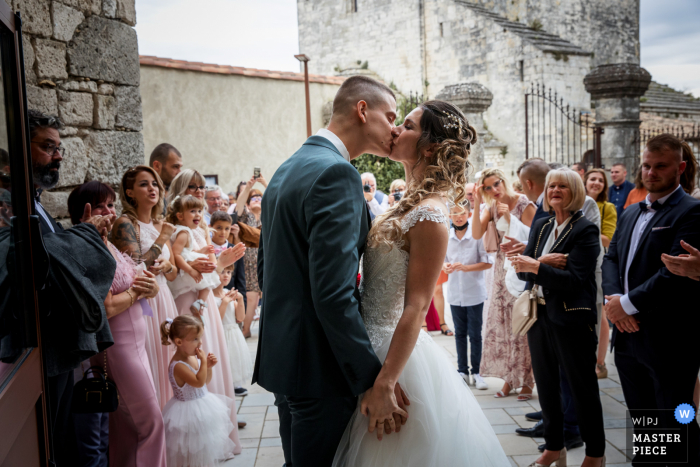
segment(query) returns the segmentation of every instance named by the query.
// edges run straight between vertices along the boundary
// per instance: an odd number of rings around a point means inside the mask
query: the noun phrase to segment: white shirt
[[[384,194],[384,198],[382,202],[383,203],[379,203],[375,197],[371,198],[373,199],[367,203],[369,208],[372,213],[376,216],[382,215],[389,207],[388,202],[390,195]]]
[[[34,200],[36,211],[43,217],[51,231],[55,233],[54,227],[53,226],[48,216],[43,207],[40,203],[35,200]]]
[[[628,278],[628,274],[642,235],[647,225],[657,212],[651,208],[652,203],[650,199],[651,194],[648,194],[645,201],[648,207],[646,212],[641,212],[637,220],[632,233],[625,271],[624,278],[624,288],[625,294],[621,296],[620,301],[622,307],[628,315],[633,315],[639,312],[629,299],[628,295],[629,291]],[[678,187],[671,193],[657,200],[660,204],[664,204],[670,196],[674,194],[677,190],[682,189],[679,184]],[[619,296],[620,294],[615,294]]]
[[[339,137],[329,130],[325,129],[321,129],[315,134],[324,138],[331,142],[345,159],[350,163],[350,156],[348,151],[346,147]]]
[[[570,215],[560,226],[556,221],[556,217],[554,217],[554,225],[545,243],[542,251],[543,255],[549,253],[554,246],[556,241],[563,232],[574,215]],[[539,297],[543,297],[542,287],[540,286],[537,293]]]
[[[484,302],[487,298],[484,270],[469,272],[457,271],[449,274],[446,290],[446,298],[448,303],[457,306],[474,306]],[[451,228],[449,235],[448,245],[445,262],[452,263],[458,262],[464,265],[471,265],[479,263],[495,264],[493,258],[486,253],[482,240],[475,240],[472,236],[472,227],[471,222],[467,228],[465,234],[461,240],[457,237],[455,229]]]

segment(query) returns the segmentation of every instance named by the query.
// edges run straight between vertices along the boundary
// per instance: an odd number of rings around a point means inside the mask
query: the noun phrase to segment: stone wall
[[[56,217],[67,217],[67,197],[72,187],[91,180],[98,180],[116,186],[127,168],[144,162],[138,47],[136,33],[133,27],[136,23],[135,0],[4,0],[16,11],[20,11],[23,21],[23,43],[29,108],[60,116],[66,127],[61,132],[62,143],[66,150],[60,173],[60,181],[56,188],[42,195],[42,202],[49,212]]]

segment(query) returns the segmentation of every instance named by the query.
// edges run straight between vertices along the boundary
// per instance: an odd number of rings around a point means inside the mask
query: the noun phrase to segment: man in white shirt
[[[369,208],[372,220],[376,217],[381,215],[388,209],[389,205],[388,196],[376,188],[377,183],[375,176],[371,173],[368,172],[361,175],[363,187],[363,192]]]
[[[219,186],[215,185],[216,186],[207,187],[205,193],[205,199],[207,206],[208,211],[204,213],[205,222],[209,225],[211,220],[211,215],[215,212],[220,210],[222,205],[222,196],[223,192]]]
[[[443,271],[448,274],[447,291],[447,300],[450,306],[455,326],[455,336],[457,351],[459,374],[470,384],[474,383],[477,389],[486,390],[488,386],[479,374],[482,349],[483,306],[487,296],[484,271],[492,267],[493,259],[486,251],[481,240],[473,239],[469,222],[470,206],[469,200],[465,200],[462,206],[452,205],[450,215],[453,225],[449,234],[449,241]],[[467,338],[469,338],[471,353],[471,370],[467,358]]]

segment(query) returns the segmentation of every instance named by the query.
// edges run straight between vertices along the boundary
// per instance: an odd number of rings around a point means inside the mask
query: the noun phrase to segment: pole
[[[312,134],[311,117],[310,104],[309,80],[308,67],[308,61],[304,61],[305,85],[306,112],[307,133],[307,137],[310,137]]]

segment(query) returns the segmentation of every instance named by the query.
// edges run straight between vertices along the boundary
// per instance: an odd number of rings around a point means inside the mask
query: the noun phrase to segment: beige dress
[[[534,387],[534,379],[529,348],[526,336],[519,336],[513,335],[511,325],[513,303],[517,300],[506,288],[505,279],[506,271],[504,267],[505,255],[499,248],[493,270],[493,284],[488,300],[489,304],[487,317],[484,332],[483,348],[480,372],[481,376],[497,377],[505,380],[513,389],[525,386]],[[511,215],[519,219],[528,205],[532,204],[525,195],[520,195],[515,207],[510,211]]]

